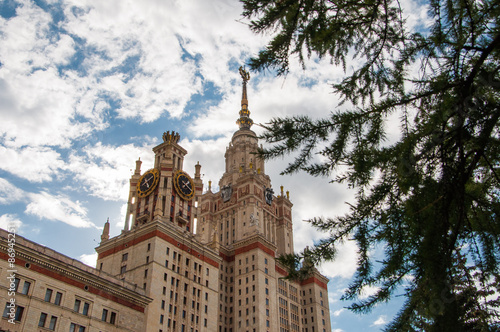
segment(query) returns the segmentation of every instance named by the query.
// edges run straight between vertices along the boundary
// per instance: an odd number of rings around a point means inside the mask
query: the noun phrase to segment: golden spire
[[[239,72],[242,78],[243,82],[243,87],[241,105],[241,109],[239,113],[240,117],[236,122],[239,125],[240,129],[250,129],[254,121],[250,117],[250,112],[248,109],[247,88],[246,87],[247,82],[250,78],[250,74],[242,67],[240,67]]]

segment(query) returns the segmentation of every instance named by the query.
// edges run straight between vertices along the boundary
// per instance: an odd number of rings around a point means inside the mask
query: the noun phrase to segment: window
[[[17,305],[16,308],[14,319],[14,321],[21,321],[24,310],[24,307]]]
[[[57,321],[57,317],[53,316],[51,316],[51,317],[48,329],[51,330],[55,330],[56,325]]]
[[[52,289],[48,289],[46,290],[45,299],[44,297],[45,302],[50,302],[51,300],[52,295],[53,291]]]
[[[42,313],[41,312],[39,321],[38,326],[41,327],[45,327],[46,319],[47,319],[47,315],[46,313]]]
[[[116,314],[115,312],[111,312],[110,319],[110,324],[115,324],[116,320]]]
[[[128,266],[125,265],[123,266],[121,266],[120,273],[121,274],[125,273],[126,271],[126,267]]]
[[[70,330],[68,331],[73,332],[85,332],[85,327],[83,326],[78,325],[74,323],[71,323],[70,326]]]
[[[128,253],[124,253],[122,256],[122,262],[129,260],[128,259]]]
[[[76,312],[79,312],[81,303],[82,302],[78,299],[76,299],[74,305],[74,309],[72,309]]]
[[[85,302],[83,307],[82,314],[86,316],[88,316],[90,304],[86,302]]]
[[[24,307],[19,306],[17,305],[15,306],[16,310],[15,312],[13,311],[11,313],[11,309],[13,310],[9,301],[6,303],[5,304],[5,308],[3,312],[3,317],[11,319],[14,318],[14,320],[18,322],[21,321],[22,316],[23,318]]]
[[[102,316],[101,320],[103,321],[107,321],[108,311],[107,309],[103,309]]]
[[[54,304],[56,305],[60,305],[61,304],[62,294],[63,293],[57,292],[56,293]]]
[[[25,281],[22,289],[20,293],[26,295],[28,294],[30,287],[31,283],[27,281]]]
[[[15,278],[14,281],[15,286],[14,287],[14,292],[17,292],[20,281],[20,280],[19,278]]]

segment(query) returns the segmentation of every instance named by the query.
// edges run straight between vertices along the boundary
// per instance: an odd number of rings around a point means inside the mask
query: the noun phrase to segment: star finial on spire
[[[253,125],[253,120],[249,117],[250,113],[248,109],[247,89],[246,86],[248,80],[250,80],[250,74],[242,66],[239,68],[239,72],[242,78],[243,82],[243,87],[241,105],[241,109],[239,113],[240,117],[236,122],[239,125],[240,129],[248,129]]]

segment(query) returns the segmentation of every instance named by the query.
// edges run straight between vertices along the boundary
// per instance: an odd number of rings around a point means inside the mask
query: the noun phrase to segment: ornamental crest
[[[178,142],[180,138],[180,134],[175,132],[176,131],[169,132],[171,131],[166,131],[168,132],[164,132],[162,137],[164,142],[169,144],[178,143]]]
[[[231,186],[232,185],[226,185],[222,187],[220,193],[221,191],[221,197],[224,203],[225,202],[230,201],[233,190]]]
[[[265,190],[264,194],[266,202],[268,205],[272,205],[273,197],[274,192],[272,188],[265,188]]]
[[[255,217],[253,213],[250,216],[250,226],[259,225],[259,221],[257,217]]]

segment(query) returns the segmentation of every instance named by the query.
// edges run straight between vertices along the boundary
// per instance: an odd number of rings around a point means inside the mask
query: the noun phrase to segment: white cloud
[[[363,287],[358,297],[361,300],[366,299],[371,296],[376,294],[379,290],[381,288],[374,286],[367,286]]]
[[[122,229],[124,228],[126,215],[127,214],[128,202],[126,202],[121,206],[120,211],[120,217],[119,221],[114,224],[114,226],[120,229]]]
[[[2,228],[8,230],[15,228],[17,233],[19,230],[23,225],[22,221],[18,219],[16,215],[10,214],[3,214],[5,215],[0,215],[0,228]]]
[[[208,190],[208,181],[212,181],[212,191],[214,192],[218,191],[218,182],[222,176],[225,169],[225,165],[224,152],[230,141],[230,137],[225,136],[217,139],[201,140],[194,140],[190,141],[186,140],[182,140],[179,144],[189,151],[185,158],[183,166],[184,170],[194,175],[195,168],[194,166],[199,162],[201,166],[201,175],[204,185],[204,190]]]
[[[319,270],[325,275],[331,278],[337,277],[346,278],[351,278],[354,274],[356,270],[357,266],[357,261],[358,257],[357,252],[357,248],[355,243],[351,241],[348,241],[343,244],[339,246],[337,257],[334,261],[325,262],[320,265]]]
[[[0,146],[0,152],[2,162],[0,164],[0,168],[17,176],[32,182],[38,182],[51,181],[54,175],[61,169],[65,167],[63,162],[59,153],[48,147],[27,147],[14,149]]]
[[[61,195],[54,196],[46,192],[42,192],[37,194],[29,194],[29,198],[31,202],[27,205],[25,213],[36,216],[42,219],[46,219],[55,221],[59,221],[78,228],[97,227],[87,219],[87,212],[80,202],[74,202],[69,198],[67,196]]]
[[[334,311],[333,311],[332,315],[335,317],[341,316],[339,315],[346,310],[345,308],[341,308],[341,309]]]
[[[150,156],[151,152],[151,147],[138,147],[131,144],[119,146],[104,145],[99,142],[93,146],[88,146],[82,149],[83,155],[72,154],[67,168],[75,174],[75,178],[83,183],[90,192],[90,194],[107,200],[127,200],[129,192],[129,180],[135,168],[135,161],[141,156]],[[142,167],[142,172],[152,166],[150,158],[142,158],[144,161]]]
[[[249,103],[250,116],[256,124],[269,122],[272,117],[291,116],[301,114],[306,114],[313,118],[324,117],[334,110],[338,103],[338,97],[332,94],[331,81],[326,73],[331,74],[333,66],[324,61],[318,63],[312,62],[311,66],[319,70],[310,70],[306,71],[298,70],[289,74],[283,81],[269,77],[259,77],[259,81],[254,82],[250,79],[247,90]],[[238,73],[234,70],[225,74],[225,83],[231,85],[224,90],[223,100],[219,104],[209,107],[206,112],[197,117],[189,130],[197,137],[227,135],[238,129],[235,122],[239,115],[242,88],[241,79]],[[254,125],[251,129],[258,133],[262,131],[258,125]],[[337,75],[343,75],[339,71]]]
[[[24,191],[20,189],[13,185],[8,181],[6,179],[0,178],[0,204],[8,204],[20,201],[24,199]]]
[[[0,22],[0,29],[2,37],[2,47],[0,51],[0,58],[2,62],[0,69],[0,87],[2,99],[7,101],[0,103],[0,121],[3,125],[0,130],[0,135],[4,136],[6,146],[15,147],[43,145],[58,146],[68,146],[73,138],[86,136],[100,122],[87,119],[90,123],[85,123],[75,120],[74,108],[77,100],[86,94],[88,89],[82,88],[88,80],[70,75],[60,75],[58,66],[67,63],[69,59],[75,52],[73,39],[67,35],[51,33],[50,28],[52,21],[51,15],[45,12],[39,7],[32,3],[25,3],[17,8],[17,16]]]
[[[87,265],[95,268],[96,266],[97,259],[98,255],[97,253],[92,253],[94,254],[84,254],[80,255],[79,260],[85,264]]]
[[[65,7],[66,19],[63,24],[64,29],[75,36],[84,37],[86,46],[96,49],[100,54],[86,59],[85,65],[89,74],[96,77],[101,77],[97,87],[121,101],[121,107],[116,110],[121,117],[128,118],[138,117],[142,122],[152,122],[167,111],[171,117],[180,117],[185,115],[185,108],[192,96],[202,92],[202,82],[211,81],[218,87],[230,87],[226,75],[231,59],[242,62],[245,57],[241,50],[246,48],[256,50],[262,43],[255,43],[259,38],[252,35],[247,26],[235,21],[240,17],[241,5],[237,3],[224,1],[214,2],[199,1],[179,2],[175,4],[149,1],[134,2],[108,1],[104,4],[100,1],[79,1]],[[119,68],[124,65],[135,65],[125,76]],[[235,20],[228,20],[232,15]]]
[[[376,321],[375,320],[371,326],[378,326],[387,324],[387,319],[386,315],[380,315]]]

